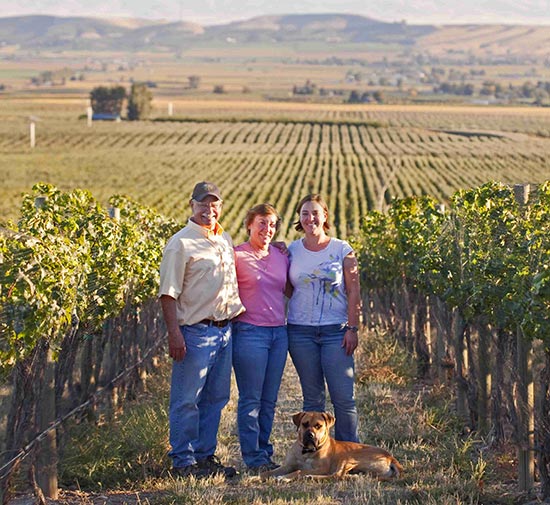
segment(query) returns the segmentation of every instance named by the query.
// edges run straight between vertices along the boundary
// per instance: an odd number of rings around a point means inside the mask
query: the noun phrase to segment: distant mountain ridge
[[[176,51],[198,44],[223,47],[227,45],[280,44],[300,42],[317,42],[329,49],[339,43],[352,44],[371,43],[400,45],[435,51],[445,51],[457,49],[457,42],[470,50],[483,50],[492,54],[524,53],[529,54],[548,54],[550,46],[550,31],[547,26],[481,25],[443,26],[385,22],[362,16],[347,14],[293,14],[261,16],[242,21],[210,26],[203,26],[196,23],[151,21],[140,19],[107,19],[87,17],[62,17],[37,15],[0,18],[0,46],[17,46],[22,49],[41,50],[112,50],[141,51],[145,50]]]

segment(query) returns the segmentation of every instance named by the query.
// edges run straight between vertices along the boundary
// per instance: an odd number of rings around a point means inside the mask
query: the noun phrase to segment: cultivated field
[[[283,104],[238,101],[160,100],[155,101],[155,121],[86,124],[86,120],[77,118],[85,111],[86,99],[78,97],[38,97],[0,100],[0,176],[2,180],[0,218],[16,219],[21,194],[38,181],[50,182],[62,189],[81,188],[90,190],[104,204],[112,194],[125,194],[171,217],[185,219],[190,190],[198,179],[209,179],[218,183],[224,192],[226,201],[223,224],[237,238],[243,238],[242,221],[248,206],[261,201],[270,201],[279,208],[283,216],[282,238],[293,239],[292,223],[295,205],[304,194],[317,190],[327,197],[338,235],[347,236],[358,231],[361,216],[368,209],[383,209],[392,198],[416,194],[430,194],[444,202],[456,189],[481,185],[490,179],[510,183],[536,183],[547,179],[550,173],[550,117],[544,109],[464,107]],[[36,115],[36,148],[29,147],[29,118]],[[166,111],[167,101],[174,103],[174,116],[168,118]]]

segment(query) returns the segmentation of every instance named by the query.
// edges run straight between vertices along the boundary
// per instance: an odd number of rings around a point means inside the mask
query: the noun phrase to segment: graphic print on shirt
[[[332,302],[340,295],[338,287],[341,275],[342,275],[341,260],[339,256],[330,254],[329,260],[322,263],[310,273],[305,273],[300,275],[300,282],[307,286],[310,285],[312,290],[312,299],[317,307],[319,307],[319,321],[321,321],[325,309],[330,310],[332,307]]]

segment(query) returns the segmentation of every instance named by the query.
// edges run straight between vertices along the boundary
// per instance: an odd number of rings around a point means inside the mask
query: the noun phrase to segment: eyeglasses
[[[204,210],[212,209],[216,210],[220,210],[222,206],[222,201],[218,201],[209,203],[198,202],[194,200],[193,201],[194,203],[199,209]]]

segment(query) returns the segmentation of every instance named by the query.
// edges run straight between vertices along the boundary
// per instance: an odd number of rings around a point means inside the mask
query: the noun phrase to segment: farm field
[[[35,182],[49,182],[65,190],[77,187],[90,190],[94,196],[105,203],[112,194],[124,194],[173,218],[186,219],[188,195],[197,179],[209,179],[218,183],[224,192],[226,203],[222,223],[237,239],[243,238],[242,221],[249,205],[268,200],[279,208],[283,216],[282,239],[294,238],[292,224],[295,205],[305,193],[317,191],[327,196],[337,234],[345,237],[358,231],[361,217],[367,209],[384,209],[392,198],[429,193],[444,203],[456,189],[477,186],[492,179],[506,183],[539,183],[550,176],[550,117],[544,109],[456,106],[328,105],[163,99],[155,101],[154,121],[86,124],[86,119],[77,119],[85,110],[86,98],[45,96],[33,99],[16,97],[0,101],[0,175],[2,179],[0,219],[16,219],[21,193],[28,192]],[[36,148],[29,147],[28,117],[36,115]],[[168,100],[174,103],[175,116],[168,118],[166,109]]]

